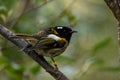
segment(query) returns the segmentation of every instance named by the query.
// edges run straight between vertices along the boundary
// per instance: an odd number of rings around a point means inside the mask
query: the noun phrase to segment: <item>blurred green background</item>
[[[118,50],[117,29],[117,22],[112,13],[103,0],[0,0],[0,24],[1,24],[12,30],[13,32],[18,33],[22,33],[33,34],[46,27],[50,27],[59,25],[63,25],[68,26],[72,25],[74,30],[76,30],[79,32],[77,34],[73,34],[70,45],[69,46],[65,52],[61,55],[55,58],[56,62],[57,62],[60,69],[70,80],[118,80],[120,79],[119,75],[120,71],[118,55]],[[49,75],[45,70],[27,55],[23,53],[20,49],[10,42],[5,39],[1,36],[0,37],[0,80],[54,80],[54,78]],[[52,63],[51,62],[50,58],[46,58],[48,62]]]

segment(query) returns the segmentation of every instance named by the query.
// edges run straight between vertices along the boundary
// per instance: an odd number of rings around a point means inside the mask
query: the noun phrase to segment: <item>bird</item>
[[[54,66],[55,64],[56,69],[58,69],[57,65],[54,59],[54,57],[55,57],[61,54],[65,51],[69,44],[71,39],[72,34],[78,32],[76,31],[71,29],[70,27],[66,26],[54,26],[56,27],[51,27],[41,30],[37,33],[33,34],[16,34],[16,36],[24,39],[30,44],[32,45],[32,47],[28,49],[33,50],[35,50],[38,54],[43,56],[50,57],[53,62]]]

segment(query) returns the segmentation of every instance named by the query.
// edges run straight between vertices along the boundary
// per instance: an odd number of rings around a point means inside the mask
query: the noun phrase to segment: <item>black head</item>
[[[58,34],[59,36],[67,39],[68,41],[69,42],[72,35],[72,33],[77,32],[78,31],[74,31],[70,28],[65,26],[57,26],[53,28]]]

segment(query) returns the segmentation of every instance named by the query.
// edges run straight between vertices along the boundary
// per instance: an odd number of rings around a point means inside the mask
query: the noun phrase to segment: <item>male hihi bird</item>
[[[63,53],[69,44],[71,36],[73,35],[71,34],[77,31],[73,31],[71,28],[64,26],[55,26],[57,27],[53,27],[43,30],[42,30],[36,34],[31,35],[25,34],[17,34],[16,36],[20,37],[24,39],[29,42],[32,46],[33,47],[29,49],[34,50],[38,53],[38,54],[44,56],[51,57],[52,60],[56,68],[57,68],[58,70],[57,65],[54,60],[53,57],[57,56]]]

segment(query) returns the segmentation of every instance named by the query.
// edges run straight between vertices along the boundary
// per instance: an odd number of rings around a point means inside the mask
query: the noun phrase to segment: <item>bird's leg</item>
[[[52,73],[56,72],[57,75],[57,73],[58,67],[56,62],[55,61],[53,57],[51,57],[52,63],[55,67],[54,70],[47,69],[46,71],[49,72],[54,72]],[[55,80],[61,80],[61,78],[62,74],[61,74],[57,76],[59,77]]]
[[[29,51],[36,50],[34,49],[38,48],[39,45],[38,45],[40,41],[37,41],[34,46],[30,45],[28,45],[21,49],[22,51],[26,49]]]
[[[56,62],[53,57],[51,57],[52,63],[55,67],[55,70],[58,70],[58,67]],[[57,80],[61,80],[61,76],[63,75],[58,75],[58,76]]]
[[[57,64],[53,58],[54,57],[51,57],[52,63],[54,66],[54,70],[48,69],[45,71],[49,72],[53,72],[54,73],[57,69],[58,71],[58,67]]]
[[[56,62],[53,57],[51,57],[52,63],[55,67],[56,70],[58,70],[58,67]]]

